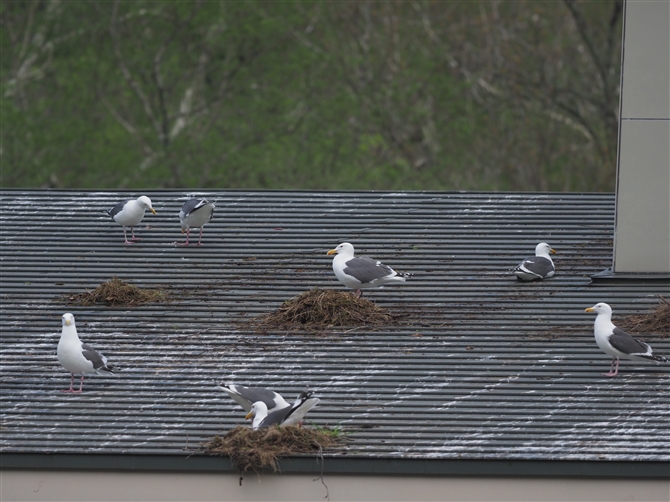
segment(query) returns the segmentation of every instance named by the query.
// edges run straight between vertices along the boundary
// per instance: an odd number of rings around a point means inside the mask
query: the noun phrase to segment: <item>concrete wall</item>
[[[670,1],[627,0],[625,9],[619,150],[617,172],[616,222],[613,269],[615,273],[647,272],[670,273]]]
[[[368,500],[373,501],[424,500],[459,501],[494,500],[499,501],[622,501],[627,500],[668,502],[670,495],[670,480],[581,479],[495,478],[457,478],[324,475],[323,483],[310,475],[245,475],[241,487],[238,475],[225,474],[102,472],[51,471],[41,470],[3,470],[0,474],[0,498],[3,502],[18,501],[144,500],[235,501],[323,501],[327,493],[332,501]]]

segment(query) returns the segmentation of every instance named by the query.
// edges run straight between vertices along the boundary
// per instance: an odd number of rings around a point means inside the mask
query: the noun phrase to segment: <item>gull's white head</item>
[[[251,409],[245,417],[248,421],[249,419],[257,417],[257,416],[262,417],[266,416],[268,410],[266,405],[263,401],[253,402]]]
[[[138,203],[144,207],[144,209],[149,209],[153,214],[157,214],[155,210],[153,209],[152,204],[152,203],[149,197],[145,196],[140,196],[137,200]]]
[[[612,312],[612,310],[610,306],[606,303],[600,302],[602,303],[598,303],[592,307],[587,308],[586,307],[585,312],[594,312],[598,314],[606,314],[611,316]]]
[[[62,317],[62,323],[63,327],[68,326],[75,326],[75,320],[73,314],[69,313],[65,313]]]
[[[347,242],[345,242],[340,244],[334,249],[329,250],[327,253],[329,255],[337,254],[341,254],[349,256],[354,256],[354,249],[353,245]]]
[[[536,256],[540,256],[549,255],[549,253],[554,254],[556,254],[556,251],[550,247],[550,245],[544,242],[537,244],[535,251]]]

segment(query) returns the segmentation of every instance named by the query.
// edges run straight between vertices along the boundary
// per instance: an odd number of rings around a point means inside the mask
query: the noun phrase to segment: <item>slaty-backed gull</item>
[[[81,393],[83,389],[84,374],[95,373],[113,375],[113,366],[107,364],[107,358],[89,345],[81,342],[78,335],[73,314],[67,313],[62,316],[62,334],[57,349],[57,354],[59,361],[63,367],[71,373],[71,385],[69,389],[63,392],[76,393]],[[80,387],[77,392],[73,387],[75,374],[81,374]]]
[[[246,419],[253,418],[252,423],[252,428],[255,429],[267,427],[274,425],[289,426],[299,426],[307,413],[320,402],[320,399],[311,397],[313,392],[307,391],[302,391],[296,400],[290,407],[269,412],[266,404],[262,401],[253,402],[250,412],[246,415]]]
[[[603,375],[610,377],[615,377],[618,373],[620,358],[644,361],[652,360],[658,362],[668,363],[668,361],[665,357],[653,354],[653,350],[648,344],[641,340],[636,339],[624,331],[614,325],[611,320],[612,310],[608,304],[604,303],[598,303],[592,307],[586,308],[584,312],[593,312],[597,313],[594,325],[594,333],[596,342],[599,348],[609,355],[613,356],[610,372]]]
[[[216,205],[203,198],[204,199],[190,199],[185,202],[179,214],[182,229],[182,233],[186,232],[186,238],[185,242],[178,245],[183,246],[189,246],[189,236],[191,228],[200,228],[200,236],[197,245],[201,245],[203,226],[211,220],[215,206]]]
[[[132,199],[119,202],[112,208],[107,211],[113,220],[123,226],[124,236],[125,239],[124,244],[128,245],[139,239],[134,236],[134,226],[138,225],[142,220],[145,214],[146,209],[149,209],[153,214],[157,214],[153,207],[150,199],[145,196],[141,196],[137,199]],[[131,227],[131,240],[127,240],[126,227]]]
[[[549,253],[555,254],[557,252],[549,246],[549,244],[542,242],[537,245],[535,251],[535,256],[524,259],[515,269],[514,272],[518,279],[525,281],[530,281],[552,277],[555,273],[555,267]]]
[[[389,266],[383,264],[379,261],[366,257],[354,257],[354,248],[352,244],[346,242],[339,245],[334,249],[327,251],[328,255],[336,254],[332,264],[334,272],[338,280],[346,286],[356,290],[356,296],[360,297],[362,293],[361,289],[372,288],[380,288],[387,284],[398,282],[405,282],[406,278],[411,277],[411,273],[400,273],[395,271]]]

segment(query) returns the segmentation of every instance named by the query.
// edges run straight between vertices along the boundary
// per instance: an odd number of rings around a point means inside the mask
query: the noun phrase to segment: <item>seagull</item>
[[[405,282],[406,278],[411,277],[411,273],[400,273],[395,271],[390,267],[383,264],[379,261],[366,257],[354,257],[354,248],[352,244],[346,242],[340,244],[334,249],[328,251],[327,255],[336,255],[332,264],[334,272],[338,280],[346,286],[355,290],[356,297],[360,297],[362,293],[361,289],[370,288],[380,288],[387,284],[397,282]]]
[[[179,246],[189,246],[189,240],[190,228],[200,228],[200,236],[197,246],[201,245],[202,234],[204,225],[211,220],[215,206],[215,204],[204,199],[190,199],[185,202],[179,214],[181,223],[182,233],[186,232],[186,241]]]
[[[123,226],[124,236],[125,240],[124,244],[128,245],[139,239],[134,236],[134,226],[138,225],[144,217],[146,209],[149,209],[154,215],[157,214],[153,207],[150,199],[145,196],[140,196],[137,200],[132,199],[119,202],[111,209],[106,212],[112,217],[112,219]],[[127,240],[126,228],[130,226],[132,235],[131,240]]]
[[[611,321],[612,309],[607,303],[598,303],[592,307],[586,308],[584,312],[593,312],[597,313],[594,325],[594,333],[596,342],[599,348],[609,355],[613,356],[611,367],[609,373],[604,373],[605,376],[612,377],[616,376],[618,373],[620,358],[636,360],[653,360],[659,362],[667,363],[669,361],[665,357],[653,354],[652,348],[646,342],[634,338],[630,335],[614,325]]]
[[[262,402],[266,405],[266,410],[271,412],[286,408],[290,406],[281,395],[271,390],[262,388],[228,384],[218,385],[221,390],[227,394],[241,406],[247,413],[251,411],[253,403],[258,402]]]
[[[289,426],[300,426],[305,415],[315,406],[320,402],[320,399],[311,397],[312,391],[302,391],[294,403],[289,408],[285,408],[278,410],[269,412],[266,404],[262,401],[253,402],[250,412],[246,415],[246,419],[252,419],[252,428],[257,429],[267,427],[274,425]]]
[[[62,316],[62,334],[57,349],[57,354],[59,361],[63,367],[71,373],[71,385],[69,389],[64,391],[70,393],[82,393],[83,388],[84,374],[94,373],[114,375],[113,371],[114,367],[107,364],[107,358],[87,344],[82,343],[78,336],[74,317],[72,313],[67,313]],[[74,374],[81,374],[80,385],[79,390],[74,390]]]
[[[514,272],[518,279],[525,281],[530,281],[538,279],[542,279],[552,277],[555,273],[555,267],[553,262],[548,253],[556,254],[556,251],[549,246],[549,244],[542,242],[537,245],[535,251],[535,256],[524,259],[515,269]]]

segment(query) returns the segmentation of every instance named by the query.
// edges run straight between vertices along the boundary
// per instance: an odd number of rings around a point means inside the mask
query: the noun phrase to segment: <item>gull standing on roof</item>
[[[665,357],[653,354],[653,350],[648,344],[641,340],[636,339],[624,331],[616,327],[611,321],[612,309],[607,303],[598,303],[592,307],[586,308],[584,312],[593,312],[597,313],[594,325],[594,333],[596,342],[599,348],[609,355],[613,356],[610,372],[603,375],[610,377],[616,376],[618,372],[620,358],[644,361],[652,360],[658,362],[668,363],[668,361]]]
[[[157,214],[153,207],[150,199],[145,196],[140,196],[139,198],[122,201],[118,203],[112,208],[107,211],[113,220],[123,226],[124,236],[125,239],[124,244],[129,245],[140,239],[134,236],[134,226],[138,225],[142,220],[145,214],[146,209],[149,209],[154,215]],[[131,227],[132,240],[127,240],[126,227]]]
[[[334,249],[327,251],[328,255],[336,254],[332,264],[334,273],[339,281],[349,288],[356,290],[356,296],[360,297],[362,293],[361,289],[372,288],[380,288],[387,284],[398,282],[405,282],[406,278],[411,277],[411,273],[400,273],[395,271],[389,266],[383,264],[379,261],[366,257],[354,257],[354,248],[352,244],[346,242],[339,245]]]
[[[184,246],[189,246],[189,236],[191,228],[200,228],[200,237],[197,246],[201,245],[203,226],[211,220],[215,206],[215,204],[204,199],[190,199],[185,202],[179,214],[182,230],[182,234],[186,232],[186,241],[177,245]]]
[[[64,391],[70,393],[81,393],[83,389],[84,374],[97,373],[101,374],[114,375],[113,370],[113,366],[107,364],[107,358],[87,344],[81,342],[76,329],[74,316],[70,313],[67,313],[62,316],[62,334],[57,349],[57,353],[58,359],[62,366],[71,373],[71,385],[69,389]],[[74,390],[74,374],[81,374],[79,390]]]
[[[290,406],[281,395],[276,392],[264,388],[252,387],[230,384],[217,385],[221,390],[227,394],[241,406],[247,413],[251,411],[253,403],[257,402],[261,402],[265,404],[266,410],[271,412],[286,408]]]
[[[549,253],[555,254],[557,252],[549,246],[549,244],[542,242],[537,245],[535,251],[535,256],[524,259],[515,269],[514,272],[518,279],[525,281],[530,281],[552,277],[555,273],[555,267]]]
[[[262,401],[253,402],[250,412],[246,415],[246,419],[253,418],[252,423],[252,428],[255,429],[269,427],[273,425],[290,426],[300,426],[304,417],[314,406],[320,402],[320,399],[311,397],[312,391],[302,391],[296,400],[290,407],[269,412],[266,404]]]

